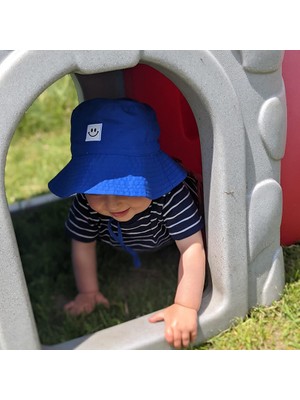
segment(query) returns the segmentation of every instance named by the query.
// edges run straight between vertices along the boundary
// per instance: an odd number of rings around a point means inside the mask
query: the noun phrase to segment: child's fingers
[[[98,294],[96,297],[96,302],[97,304],[101,304],[107,308],[111,307],[110,306],[110,304],[107,298],[101,294]]]
[[[71,311],[72,310],[74,305],[74,301],[72,301],[68,303],[64,306],[64,310],[67,312]]]
[[[177,329],[173,329],[172,333],[168,332],[166,332],[166,340],[167,340],[169,344],[173,345],[174,348],[179,349],[188,347],[188,345],[192,342],[190,332],[187,331],[183,332]]]
[[[158,312],[152,316],[148,319],[150,323],[151,322],[153,323],[157,322],[165,320],[164,319],[164,311],[162,310]]]
[[[73,316],[77,316],[84,313],[87,314],[91,313],[93,311],[94,307],[94,305],[89,303],[80,303],[82,302],[71,301],[64,306],[64,310],[69,314]]]
[[[172,343],[174,348],[179,349],[182,347],[182,335],[180,331],[176,330],[173,333],[173,343]]]
[[[183,333],[182,336],[182,343],[183,347],[188,347],[188,346],[192,340],[191,341],[191,337],[189,333]]]
[[[77,295],[75,299],[71,301],[64,306],[64,310],[69,314],[73,316],[77,316],[81,314],[88,314],[92,312],[97,304],[102,304],[107,308],[111,307],[110,306],[108,299],[101,293],[97,294],[88,295],[82,294]]]
[[[174,334],[172,328],[167,328],[165,331],[165,338],[168,343],[168,344],[173,345],[174,345]]]
[[[196,340],[197,336],[197,328],[195,329],[191,332],[191,342],[194,342]]]

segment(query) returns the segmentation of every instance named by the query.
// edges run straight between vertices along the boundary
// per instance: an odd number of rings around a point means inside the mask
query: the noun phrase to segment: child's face
[[[134,217],[137,214],[145,210],[150,206],[151,200],[145,197],[113,196],[115,195],[97,195],[85,194],[86,198],[91,208],[97,212],[103,215],[111,217],[120,222],[128,221]]]

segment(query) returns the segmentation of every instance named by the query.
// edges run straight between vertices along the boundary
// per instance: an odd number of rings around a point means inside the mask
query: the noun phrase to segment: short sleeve
[[[91,242],[97,239],[98,233],[99,221],[99,214],[93,210],[91,208],[88,204],[86,199],[84,195],[78,193],[75,197],[69,211],[69,215],[67,220],[65,223],[65,228],[68,235],[72,238],[82,242]]]
[[[185,184],[181,184],[169,193],[166,197],[163,209],[163,218],[170,235],[173,240],[181,240],[186,238],[203,229],[204,225],[203,219],[191,193]]]

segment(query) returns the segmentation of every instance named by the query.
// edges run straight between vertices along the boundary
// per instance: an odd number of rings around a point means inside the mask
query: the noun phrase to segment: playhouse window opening
[[[64,224],[72,200],[68,199],[15,213],[12,217],[28,289],[41,342],[50,345],[62,342],[118,324],[155,311],[172,303],[177,285],[177,273],[179,254],[175,244],[154,254],[142,255],[142,268],[136,271],[132,265],[131,258],[126,254],[118,252],[106,245],[99,243],[98,248],[99,280],[101,289],[111,302],[111,308],[107,310],[100,306],[90,315],[83,318],[69,318],[63,311],[63,305],[74,297],[76,290],[71,263],[69,239],[65,237]],[[9,150],[6,171],[6,190],[9,203],[46,193],[48,193],[47,183],[70,159],[69,141],[70,117],[72,110],[78,103],[77,96],[71,76],[66,76],[45,91],[29,109],[17,129]],[[164,130],[161,136],[161,147],[173,157],[180,159],[186,169],[191,170],[197,175],[202,188],[200,144],[194,145],[192,140],[199,139],[198,130],[194,131],[197,137],[190,131],[195,121],[189,119],[183,120],[181,137],[174,136],[174,129],[165,124],[173,120],[179,111],[181,120],[187,115],[182,112],[189,106],[179,91],[177,105],[173,110],[167,109],[162,117],[161,103],[156,105],[148,99],[139,98],[124,85],[124,89],[120,90],[120,73],[125,77],[128,71],[115,71],[117,82],[112,96],[108,96],[109,85],[105,85],[105,92],[97,92],[95,84],[89,85],[89,76],[77,76],[84,100],[90,97],[129,97],[149,103],[160,115],[158,119]],[[182,156],[177,150],[182,148],[182,139],[191,145],[200,154],[200,159],[196,159],[188,149]],[[97,75],[114,81],[112,73],[92,75],[93,82],[97,82]],[[155,99],[162,99],[159,85],[151,95]],[[49,97],[53,96],[57,107],[51,107]],[[39,159],[32,155],[34,147],[38,148]],[[24,188],[24,193],[17,194],[14,189],[18,187]],[[31,162],[26,173],[25,162],[28,158]],[[38,177],[42,180],[41,186],[34,183]],[[56,137],[57,141],[52,148],[52,136]],[[170,108],[170,98],[164,102]],[[61,116],[56,115],[56,108],[60,110]],[[192,160],[196,169],[189,165]],[[80,98],[80,90],[76,88]],[[56,128],[60,132],[55,134]],[[161,74],[153,69],[154,73]]]
[[[76,75],[81,91],[83,99],[89,99],[97,97],[128,97],[148,104],[155,110],[161,130],[160,139],[160,144],[163,150],[173,158],[179,161],[187,171],[193,174],[198,179],[198,192],[199,204],[201,212],[204,218],[203,184],[202,175],[202,162],[199,133],[195,118],[191,109],[185,97],[174,83],[154,67],[143,64],[138,64],[137,66],[123,70],[91,75]],[[207,269],[205,290],[211,288],[210,272],[207,265]],[[175,291],[177,284],[177,277],[172,283]],[[175,261],[175,271],[177,271],[177,266]],[[150,307],[149,312],[155,310]],[[203,233],[205,243],[205,232]],[[172,302],[172,296],[170,298]]]

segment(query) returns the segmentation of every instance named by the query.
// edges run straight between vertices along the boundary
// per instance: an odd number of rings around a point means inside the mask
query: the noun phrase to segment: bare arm
[[[96,305],[100,303],[108,307],[109,306],[109,302],[99,290],[97,271],[96,246],[96,241],[87,243],[82,242],[72,239],[72,261],[74,274],[77,288],[79,293],[74,300],[65,305],[65,310],[73,315],[78,315],[82,313],[88,313],[92,312]]]
[[[178,275],[178,284],[174,304],[159,312],[152,316],[149,320],[151,322],[165,321],[165,335],[167,342],[171,344],[176,348],[185,347],[196,338],[198,319],[197,313],[200,307],[205,277],[205,254],[201,232],[200,231],[188,238],[176,242],[181,255],[179,264]]]
[[[99,289],[98,284],[97,271],[96,248],[96,241],[86,243],[82,242],[72,239],[72,243],[71,248],[73,269],[77,287],[79,293],[84,293],[97,292]]]
[[[205,252],[201,233],[200,231],[195,234],[183,240],[176,242],[181,255],[179,264],[178,275],[178,284],[174,303],[183,306],[194,309],[198,311],[200,307],[205,277]]]

